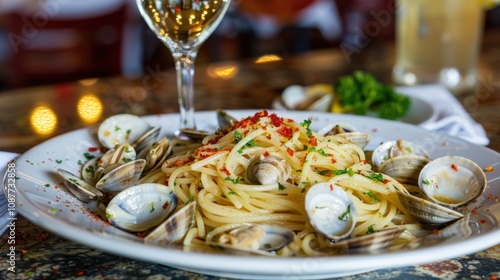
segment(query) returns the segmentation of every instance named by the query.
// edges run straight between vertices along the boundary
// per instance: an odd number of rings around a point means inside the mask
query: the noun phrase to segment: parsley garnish
[[[370,234],[375,232],[374,225],[375,224],[373,224],[369,226],[366,232],[366,234]]]
[[[241,177],[237,177],[236,179],[229,178],[231,177],[226,177],[225,179],[226,181],[230,181],[235,184],[237,184],[244,181],[245,180]]]
[[[330,170],[326,169],[328,170],[322,170],[321,171],[319,170],[315,172],[320,175],[325,175],[329,173],[330,172],[332,171]]]
[[[340,175],[347,174],[351,177],[354,176],[355,173],[353,169],[351,168],[347,169],[334,170],[333,173],[336,175]]]
[[[194,200],[194,199],[193,195],[190,195],[188,200],[187,203],[193,202]]]
[[[329,155],[322,149],[317,150],[317,152],[322,156],[326,157]]]
[[[154,202],[151,202],[151,206],[150,213],[151,213],[155,210],[154,206]]]
[[[62,160],[57,159],[56,162],[57,163],[59,164],[62,163]]]
[[[307,190],[304,188],[303,188],[301,189],[301,193],[303,193]]]
[[[233,132],[236,142],[238,142],[244,137],[236,130]]]
[[[371,171],[370,175],[364,177],[366,177],[373,180],[382,182],[383,184],[383,177],[382,173],[378,173],[372,172]]]
[[[45,187],[50,187],[50,184],[45,184]]]
[[[227,198],[225,194],[223,192],[221,195],[222,198]]]
[[[115,126],[115,131],[119,131],[121,128],[119,126]]]
[[[429,185],[430,184],[429,180],[425,179],[424,181],[423,179],[423,184]]]
[[[339,220],[346,221],[349,219],[350,215],[350,205],[348,205],[347,210],[338,217]]]
[[[89,160],[95,158],[95,156],[87,152],[86,152],[83,154],[85,158]]]
[[[368,192],[363,193],[366,194],[372,199],[372,202],[379,202],[381,201],[379,197],[377,197],[371,190]]]
[[[283,190],[287,188],[285,187],[279,183],[278,184],[278,188],[279,190]]]
[[[236,192],[232,191],[229,191],[228,194],[231,195],[236,195]]]

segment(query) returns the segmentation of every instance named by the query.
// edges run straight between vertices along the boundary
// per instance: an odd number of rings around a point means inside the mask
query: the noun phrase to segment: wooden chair
[[[126,5],[122,4],[108,11],[90,15],[80,16],[76,15],[68,16],[59,14],[53,15],[41,9],[28,12],[21,10],[10,13],[8,17],[8,25],[11,30],[7,33],[11,49],[9,73],[10,87],[21,87],[60,82],[93,77],[115,75],[121,72],[121,58],[124,28],[126,20]]]

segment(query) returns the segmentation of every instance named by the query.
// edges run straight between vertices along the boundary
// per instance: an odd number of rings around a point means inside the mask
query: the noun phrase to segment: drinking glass
[[[473,0],[397,0],[396,35],[397,55],[393,75],[395,82],[406,85],[410,85],[426,83],[440,83],[455,92],[460,92],[474,87],[476,83],[476,67],[482,34],[484,13],[483,8],[479,1]]]
[[[183,129],[196,130],[194,111],[194,96],[193,87],[194,65],[197,54],[201,45],[211,34],[216,28],[222,19],[229,7],[231,0],[136,0],[140,13],[148,25],[171,52],[174,60],[177,78],[178,101],[180,108],[180,128],[175,134],[180,135]]]

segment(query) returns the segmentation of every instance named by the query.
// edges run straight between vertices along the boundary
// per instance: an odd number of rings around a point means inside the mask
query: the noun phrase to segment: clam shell
[[[95,158],[88,160],[82,167],[81,172],[81,176],[84,181],[88,184],[94,186],[96,186],[95,185],[97,181],[95,175],[95,173],[97,169],[97,163],[99,159],[100,158]]]
[[[399,146],[398,143],[402,144],[404,151],[406,155],[412,155],[426,158],[430,160],[431,158],[427,151],[419,145],[410,141],[403,140],[399,139],[399,140],[388,141],[381,144],[373,151],[372,156],[372,162],[375,167],[379,170],[383,162],[389,159],[401,156],[403,155],[402,152],[397,152]]]
[[[270,155],[251,162],[247,169],[246,175],[248,180],[251,184],[260,185],[272,184],[285,182],[289,177],[291,173],[291,167],[289,163],[284,159],[278,156]]]
[[[111,200],[106,208],[106,216],[111,224],[119,228],[132,232],[143,232],[159,225],[175,210],[178,200],[174,192],[173,188],[159,184],[149,183],[133,186],[119,193]]]
[[[422,198],[400,192],[397,192],[399,199],[401,203],[412,217],[423,226],[427,228],[432,229],[441,228],[463,217],[464,215],[451,209],[432,202]]]
[[[234,123],[238,121],[238,119],[227,112],[219,109],[216,113],[217,113],[217,118],[218,124],[220,129],[226,129],[232,126],[233,124]]]
[[[358,132],[356,128],[349,124],[340,122],[338,123],[330,123],[324,126],[318,130],[318,134],[326,136],[327,135],[338,135],[349,141],[353,143],[362,149],[364,149],[369,142],[371,137],[368,133]]]
[[[146,162],[144,159],[139,159],[120,165],[107,173],[97,182],[95,187],[103,191],[108,193],[115,194],[120,192],[136,184],[140,177],[144,169]]]
[[[325,112],[329,110],[334,97],[332,87],[327,85],[318,84],[308,87],[304,87],[297,85],[292,85],[284,89],[281,98],[283,104],[287,109],[300,110],[318,111]]]
[[[143,174],[144,175],[160,167],[163,162],[164,162],[171,152],[172,148],[169,141],[165,136],[163,138],[156,142],[145,148],[139,153],[138,158],[146,159],[146,164],[144,169]]]
[[[423,157],[414,155],[404,155],[391,158],[383,162],[379,168],[379,171],[392,177],[401,183],[408,183],[412,184],[417,185],[418,179],[420,172],[425,165],[431,161],[427,158]]]
[[[450,208],[456,209],[479,197],[485,191],[487,184],[486,176],[482,169],[474,162],[466,158],[458,156],[445,156],[436,159],[427,164],[422,170],[418,179],[418,184],[420,188],[425,194],[430,199],[434,202]]]
[[[90,185],[83,180],[68,171],[61,169],[57,169],[57,173],[60,177],[65,187],[78,199],[84,202],[88,202],[102,198],[104,194],[96,188],[94,186]]]
[[[350,238],[336,243],[332,243],[331,246],[333,248],[342,248],[351,251],[369,251],[382,249],[387,247],[393,243],[395,239],[397,239],[405,229],[404,227],[393,227],[385,229],[369,234]]]
[[[208,242],[208,244],[221,250],[227,250],[234,253],[240,253],[251,252],[261,254],[266,254],[266,252],[270,252],[278,250],[291,243],[295,237],[295,233],[291,230],[283,227],[267,225],[246,224],[233,230],[229,233],[222,236],[223,240]],[[225,235],[240,236],[237,238],[240,243],[246,245],[232,244],[225,243]]]
[[[178,211],[172,215],[161,224],[155,229],[146,236],[144,240],[146,244],[152,244],[165,245],[179,243],[184,237],[193,224],[194,222],[194,216],[196,209],[196,202],[194,201],[183,207]]]
[[[149,130],[136,140],[133,144],[136,150],[140,152],[143,149],[149,146],[156,141],[157,138],[160,132],[161,128],[158,126],[159,127],[154,127]]]
[[[305,209],[310,223],[316,230],[330,240],[334,242],[349,238],[356,225],[357,219],[357,212],[351,198],[341,187],[331,183],[319,183],[311,187],[306,194],[305,203]]]
[[[119,144],[128,143],[133,143],[152,128],[150,126],[145,120],[137,116],[129,114],[118,114],[108,118],[101,123],[98,129],[97,135],[100,142],[103,146],[109,149]]]

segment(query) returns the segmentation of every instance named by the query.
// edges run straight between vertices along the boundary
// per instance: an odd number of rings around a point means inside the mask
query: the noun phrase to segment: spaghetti
[[[296,234],[295,241],[279,251],[278,255],[318,255],[320,245],[326,241],[309,223],[304,206],[304,199],[308,189],[314,184],[322,182],[332,182],[344,189],[351,196],[358,213],[358,220],[352,236],[358,236],[396,225],[405,225],[410,229],[419,227],[410,217],[399,201],[396,190],[407,192],[405,187],[389,176],[371,171],[371,167],[366,161],[365,154],[362,149],[338,135],[321,136],[309,128],[311,121],[305,120],[300,123],[271,114],[264,110],[233,124],[230,129],[220,130],[204,139],[202,145],[193,153],[174,156],[166,161],[160,170],[151,173],[141,180],[160,182],[174,187],[179,200],[178,209],[194,199],[199,206],[195,215],[195,223],[184,239],[184,245],[193,246],[205,246],[223,233],[247,223],[276,225],[294,230]],[[291,166],[291,174],[285,182],[261,185],[251,184],[244,174],[250,165],[258,159],[273,156],[284,159]],[[399,237],[400,241],[407,241],[416,237],[409,230]]]

